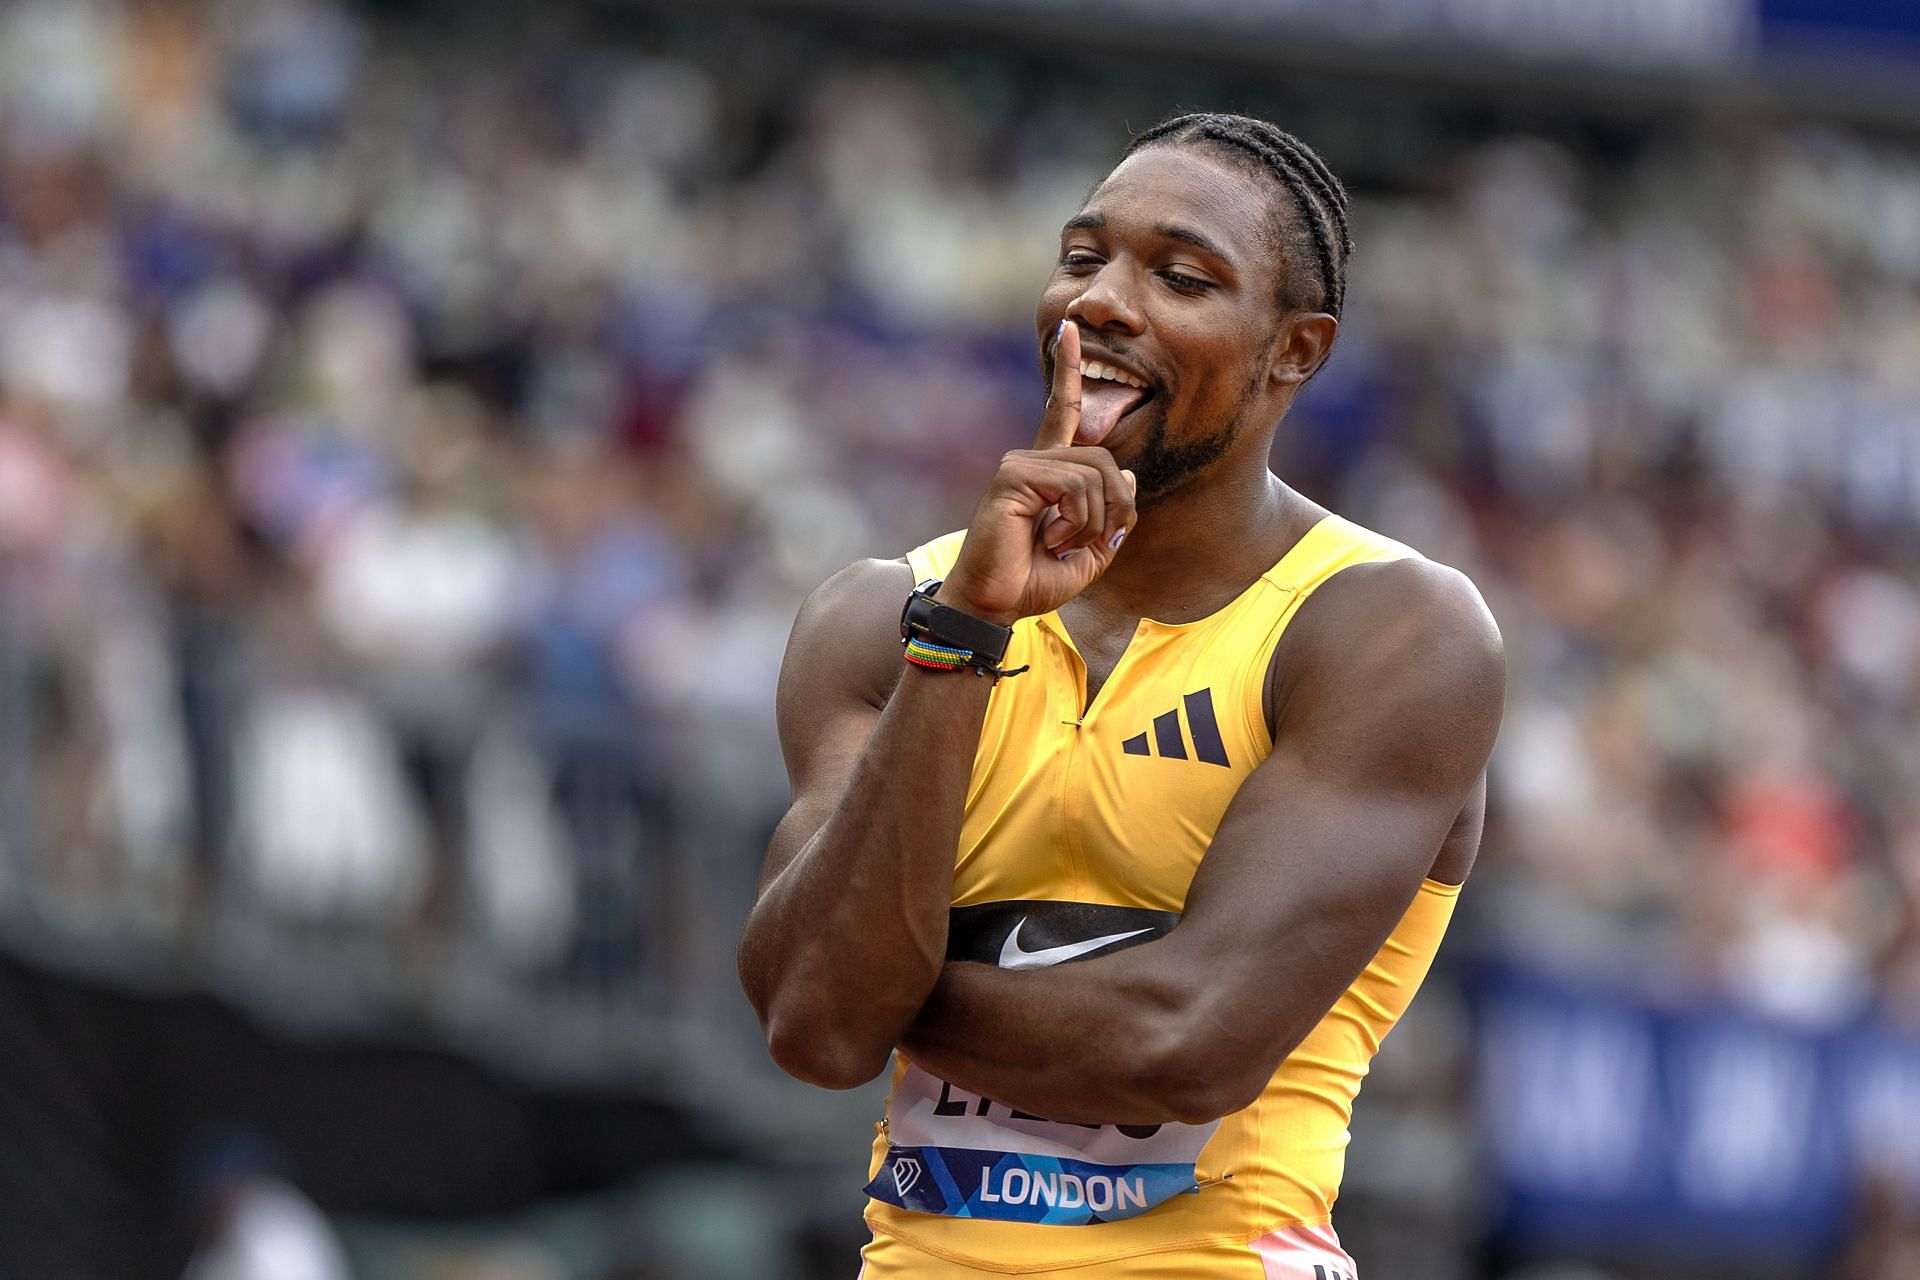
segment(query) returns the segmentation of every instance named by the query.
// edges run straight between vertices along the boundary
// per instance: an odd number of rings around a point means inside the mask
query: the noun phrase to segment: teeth
[[[1084,360],[1081,365],[1081,373],[1083,378],[1110,380],[1138,388],[1146,388],[1147,384],[1142,380],[1122,370],[1117,369],[1095,360]]]

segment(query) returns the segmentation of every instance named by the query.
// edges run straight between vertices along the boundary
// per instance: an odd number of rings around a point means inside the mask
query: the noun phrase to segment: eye
[[[1084,249],[1069,249],[1062,254],[1059,265],[1070,270],[1097,267],[1102,261],[1098,255]]]
[[[1176,270],[1163,270],[1158,274],[1172,286],[1184,292],[1201,293],[1214,287],[1213,283]]]

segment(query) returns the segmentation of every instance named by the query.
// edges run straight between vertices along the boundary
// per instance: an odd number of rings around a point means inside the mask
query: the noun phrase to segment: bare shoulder
[[[1500,631],[1477,586],[1459,570],[1418,556],[1351,566],[1324,582],[1303,605],[1276,648],[1269,680],[1275,722],[1301,704],[1320,705],[1330,698],[1364,699],[1378,707],[1391,703],[1414,715],[1423,709],[1492,732],[1504,707],[1505,655]]]
[[[1336,652],[1352,652],[1357,645],[1363,648],[1415,646],[1456,650],[1464,656],[1496,657],[1504,650],[1498,628],[1478,588],[1465,574],[1449,566],[1417,556],[1352,566],[1334,575],[1317,589],[1289,630],[1314,650],[1331,644]]]
[[[811,593],[796,618],[783,662],[780,693],[782,719],[817,702],[826,687],[882,708],[896,683],[900,668],[898,626],[901,609],[913,585],[912,571],[905,560],[864,559],[851,563],[831,576]]]
[[[887,623],[886,635],[897,635],[898,618],[905,598],[914,585],[912,572],[906,560],[869,558],[855,561],[834,573],[809,595],[795,622],[795,635],[819,627]]]

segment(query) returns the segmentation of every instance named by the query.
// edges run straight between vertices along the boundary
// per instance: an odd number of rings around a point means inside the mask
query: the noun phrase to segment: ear
[[[1317,372],[1330,354],[1337,333],[1338,321],[1334,316],[1323,312],[1292,311],[1285,318],[1269,364],[1269,377],[1272,382],[1296,388]]]

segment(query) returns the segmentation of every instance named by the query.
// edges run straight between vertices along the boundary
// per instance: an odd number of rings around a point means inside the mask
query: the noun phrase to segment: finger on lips
[[[1050,504],[1040,532],[1040,545],[1063,561],[1082,549],[1092,550],[1097,557],[1116,549],[1136,518],[1134,473],[1120,469],[1109,451],[1101,447],[1075,444],[1080,415],[1082,387],[1079,328],[1064,318],[1055,329],[1050,348],[1053,364],[1049,398],[1032,452],[1022,455],[1009,454],[1002,464],[1018,461],[1011,470],[1024,474],[1019,482]]]
[[[1078,429],[1081,402],[1080,339],[1078,327],[1070,321],[1062,320],[1056,330],[1052,345],[1054,364],[1048,402],[1035,445],[1036,450],[1070,446]]]

